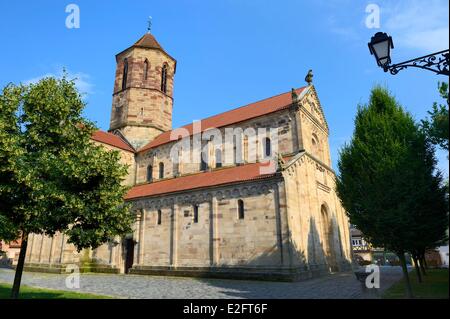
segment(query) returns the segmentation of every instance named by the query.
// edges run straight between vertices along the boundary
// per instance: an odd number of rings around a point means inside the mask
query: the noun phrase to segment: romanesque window
[[[159,163],[159,177],[160,179],[164,178],[164,163],[160,162],[162,163]]]
[[[147,182],[152,182],[153,176],[153,169],[152,165],[148,165],[147,168]]]
[[[218,168],[222,167],[222,152],[218,147],[215,151],[215,167]]]
[[[128,59],[124,59],[123,73],[122,82],[122,90],[126,89],[127,82],[128,68]]]
[[[238,218],[240,219],[244,219],[245,215],[245,211],[244,204],[243,200],[239,199],[238,202]]]
[[[208,160],[207,151],[205,152],[201,152],[200,156],[201,156],[200,170],[202,171],[206,171],[208,168]]]
[[[160,225],[161,225],[162,219],[162,212],[163,211],[159,210],[157,212],[157,224]]]
[[[199,207],[198,205],[194,205],[193,208],[194,212],[193,217],[193,221],[194,223],[198,223],[198,219]]]
[[[143,76],[144,80],[147,80],[148,76],[148,72],[149,64],[147,58],[144,62]]]
[[[313,155],[319,159],[321,159],[320,154],[320,149],[319,140],[316,134],[313,133],[312,136],[311,141],[312,151]]]
[[[167,66],[166,64],[162,67],[161,78],[161,91],[165,93],[167,92]]]
[[[179,162],[175,162],[174,160],[173,165],[173,174],[174,176],[178,176],[180,173],[180,164]]]
[[[270,138],[265,138],[264,141],[264,156],[266,157],[270,157],[272,154],[271,142]]]

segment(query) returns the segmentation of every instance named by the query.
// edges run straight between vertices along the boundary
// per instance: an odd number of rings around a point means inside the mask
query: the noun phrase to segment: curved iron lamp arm
[[[389,71],[392,75],[396,75],[400,71],[409,67],[415,67],[428,70],[434,72],[438,74],[449,76],[449,50],[445,50],[428,55],[396,64],[384,66],[384,71],[387,72]]]

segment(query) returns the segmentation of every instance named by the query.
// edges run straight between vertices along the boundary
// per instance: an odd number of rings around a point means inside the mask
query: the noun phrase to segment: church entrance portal
[[[124,243],[125,249],[125,260],[124,271],[126,274],[129,273],[130,267],[131,269],[133,265],[134,255],[134,246],[135,244],[133,238],[127,238]]]

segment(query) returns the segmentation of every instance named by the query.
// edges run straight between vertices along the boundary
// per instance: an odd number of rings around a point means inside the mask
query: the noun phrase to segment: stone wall
[[[147,182],[147,167],[151,164],[153,171],[153,180],[159,180],[159,164],[164,163],[164,178],[173,178],[176,172],[182,175],[187,174],[191,174],[200,172],[200,161],[195,162],[187,157],[188,159],[177,166],[173,164],[170,152],[176,142],[171,142],[144,152],[138,153],[136,157],[137,173],[137,184]],[[282,154],[292,154],[295,150],[293,140],[295,139],[292,124],[292,117],[289,110],[285,110],[262,117],[242,122],[235,126],[230,126],[226,128],[240,127],[244,133],[247,128],[257,129],[262,128],[267,129],[267,137],[269,137],[269,128],[278,128],[278,152]],[[248,138],[245,142],[246,137],[242,135],[242,156],[244,163],[253,162],[263,159],[262,141],[257,141],[253,144]],[[225,137],[225,127],[218,130],[222,133],[223,143],[221,146],[223,167],[236,165],[231,160],[227,161],[228,158],[233,159],[233,154],[225,154],[227,149],[232,151],[233,147],[230,143],[226,144]],[[209,142],[208,165],[211,168],[215,168],[216,163],[214,143]],[[253,159],[248,154],[255,154],[257,157]],[[183,158],[183,154],[179,154],[180,158]],[[192,137],[190,142],[192,146]],[[204,145],[208,142],[203,142]]]
[[[202,191],[188,192],[179,195],[137,200],[133,204],[140,216],[137,222],[135,235],[137,243],[134,272],[154,267],[232,267],[236,266],[257,267],[265,267],[282,266],[278,224],[280,211],[276,205],[275,195],[282,182],[268,182],[248,183]],[[238,200],[242,200],[245,208],[243,220],[238,217]],[[194,215],[194,206],[198,206],[198,218],[196,223]],[[158,211],[161,211],[161,223],[158,224]]]
[[[286,186],[286,196],[289,225],[291,231],[295,257],[293,262],[297,265],[304,266],[312,270],[343,270],[349,268],[351,261],[351,251],[348,219],[335,192],[334,173],[330,168],[320,163],[306,152],[298,155],[296,160],[283,172]]]
[[[97,141],[92,141],[97,145],[99,145],[103,146],[106,150],[112,151],[110,150],[118,151],[120,156],[120,163],[128,166],[128,173],[123,182],[124,185],[130,186],[134,185],[135,181],[135,173],[136,167],[135,154],[131,152],[106,144]]]
[[[134,147],[138,148],[144,145],[156,136],[161,133],[172,128],[173,86],[173,82],[175,70],[175,61],[167,55],[159,50],[140,48],[131,48],[117,56],[117,62],[111,116],[110,125],[110,130],[120,129]],[[167,92],[161,91],[161,73],[163,65],[167,65]],[[128,62],[128,69],[126,85],[125,89],[122,88],[122,82],[125,58]],[[148,67],[146,76],[144,75],[145,63],[147,63]],[[140,129],[130,130],[129,127],[135,127]]]

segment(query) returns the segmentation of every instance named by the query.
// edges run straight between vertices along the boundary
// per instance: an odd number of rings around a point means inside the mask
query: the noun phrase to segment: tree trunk
[[[413,298],[412,288],[411,285],[409,277],[408,270],[406,265],[406,261],[404,253],[402,253],[398,254],[398,258],[399,257],[403,272],[405,284],[405,289],[407,298]]]
[[[419,258],[417,256],[413,256],[414,265],[416,270],[418,281],[420,283],[422,283],[422,276],[420,267],[419,262]]]
[[[424,268],[424,269],[428,269],[428,265],[426,261],[425,254],[424,252],[421,258],[423,262]]]
[[[421,270],[423,275],[426,276],[426,272],[425,267],[426,264],[425,257],[421,256],[419,261]]]
[[[22,276],[25,259],[26,253],[27,248],[28,234],[23,233],[22,236],[22,240],[21,245],[18,262],[15,273],[14,281],[11,293],[11,298],[14,299],[18,299],[20,287]]]

